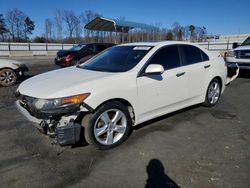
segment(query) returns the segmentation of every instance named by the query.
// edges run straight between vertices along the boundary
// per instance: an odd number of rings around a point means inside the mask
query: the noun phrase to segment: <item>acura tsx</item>
[[[215,56],[199,46],[188,42],[165,41],[163,42],[149,42],[124,44],[112,47],[86,62],[85,64],[38,75],[23,82],[18,88],[16,92],[18,99],[16,103],[17,107],[28,119],[36,124],[42,129],[45,134],[56,137],[58,144],[63,145],[74,144],[80,140],[80,132],[84,131],[86,141],[99,149],[108,149],[116,146],[122,143],[128,136],[133,126],[137,125],[149,120],[180,109],[193,105],[202,103],[209,108],[217,104],[227,84],[237,76],[238,72],[228,78],[226,65],[222,57]]]

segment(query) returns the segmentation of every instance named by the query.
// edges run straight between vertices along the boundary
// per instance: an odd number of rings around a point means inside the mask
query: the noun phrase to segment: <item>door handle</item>
[[[185,73],[186,72],[184,72],[176,74],[177,77],[183,76]]]
[[[206,69],[210,67],[212,65],[205,65],[204,68]]]

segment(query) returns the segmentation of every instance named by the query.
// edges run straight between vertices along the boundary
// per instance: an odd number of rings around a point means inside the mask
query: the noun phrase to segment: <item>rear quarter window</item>
[[[209,59],[208,55],[204,52],[201,50],[200,50],[202,58],[202,61],[208,61]]]

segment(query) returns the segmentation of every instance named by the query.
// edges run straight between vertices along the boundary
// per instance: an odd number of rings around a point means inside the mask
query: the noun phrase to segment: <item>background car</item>
[[[21,78],[24,74],[24,72],[28,71],[28,69],[26,66],[26,65],[20,63],[20,62],[12,60],[0,59],[0,86],[4,86],[5,87],[10,86],[16,83],[17,80]]]
[[[226,60],[228,64],[230,64],[237,63],[241,70],[242,69],[246,69],[250,70],[250,36],[240,45],[237,43],[233,43],[233,50],[226,52],[225,57]]]
[[[74,46],[68,50],[61,50],[57,52],[57,56],[55,59],[55,64],[61,67],[66,67],[76,65],[78,61],[85,57],[88,57],[88,59],[99,53],[104,50],[108,48],[113,46],[115,44],[109,43],[89,43],[87,44],[81,43],[79,44]]]

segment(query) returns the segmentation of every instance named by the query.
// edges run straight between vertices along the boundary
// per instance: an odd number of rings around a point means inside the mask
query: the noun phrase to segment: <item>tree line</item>
[[[160,23],[153,24],[158,30],[131,29],[128,33],[121,33],[98,31],[85,30],[83,26],[95,18],[102,15],[91,10],[86,10],[79,14],[77,14],[71,10],[56,10],[53,18],[46,18],[44,21],[44,33],[40,36],[32,37],[33,32],[35,29],[35,22],[21,10],[14,8],[14,9],[7,11],[5,15],[0,14],[0,31],[1,41],[24,42],[47,42],[45,43],[53,42],[68,43],[91,42],[108,42],[119,43],[141,41],[177,40],[200,41],[204,41],[208,38],[207,31],[205,26],[196,26],[192,24],[185,26],[183,26],[177,22],[173,23],[170,29],[162,27]],[[117,18],[125,21],[125,16]]]

